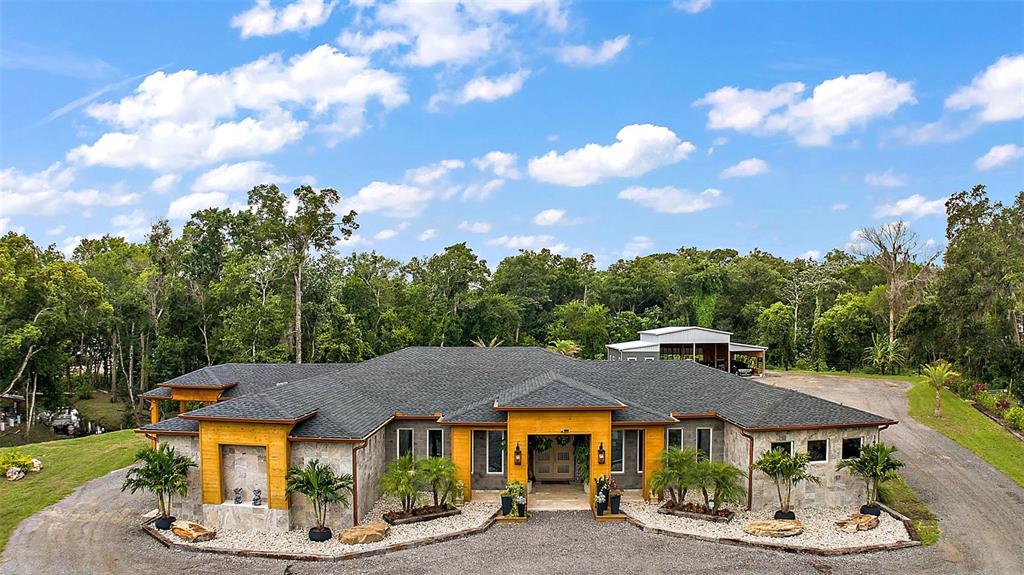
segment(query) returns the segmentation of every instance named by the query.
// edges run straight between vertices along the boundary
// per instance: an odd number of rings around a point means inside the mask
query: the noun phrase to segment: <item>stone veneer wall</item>
[[[352,474],[352,443],[342,442],[315,442],[298,441],[290,443],[290,467],[303,467],[311,460],[315,459],[327,464],[338,474]],[[312,507],[306,497],[299,494],[292,494],[289,499],[291,528],[305,530],[315,526],[315,518]],[[351,508],[342,509],[336,505],[329,508],[327,516],[327,526],[336,532],[353,525],[353,516]]]
[[[450,459],[451,455],[451,428],[438,425],[436,421],[414,420],[396,420],[386,425],[378,434],[382,434],[385,441],[385,451],[386,462],[390,462],[397,458],[397,429],[413,429],[413,453],[416,458],[424,458],[428,456],[427,447],[427,435],[429,429],[440,429],[442,433],[442,443],[443,455]]]
[[[711,447],[711,459],[715,461],[725,460],[725,446],[727,441],[723,437],[726,425],[722,420],[710,418],[705,419],[683,419],[678,424],[674,424],[666,428],[665,434],[666,448],[668,444],[668,429],[683,429],[682,446],[686,448],[696,449],[696,429],[701,428],[712,428]]]
[[[238,445],[221,445],[221,454],[223,497],[224,502],[234,505],[234,488],[241,488],[242,503],[252,503],[256,489],[260,490],[262,501],[261,505],[266,507],[268,494],[267,485],[267,471],[266,448],[262,446]]]
[[[188,491],[185,497],[175,497],[172,501],[172,512],[177,518],[201,522],[204,520],[203,513],[202,493],[200,475],[198,467],[188,469],[187,476]],[[161,436],[159,441],[174,448],[177,454],[187,456],[199,466],[199,457],[198,436]]]
[[[358,502],[360,517],[360,521],[372,508],[381,495],[379,480],[384,471],[386,460],[385,453],[386,443],[383,429],[368,437],[365,446],[355,452],[358,459]]]

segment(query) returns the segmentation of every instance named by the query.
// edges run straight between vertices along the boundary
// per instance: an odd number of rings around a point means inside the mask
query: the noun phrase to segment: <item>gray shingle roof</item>
[[[494,403],[494,408],[565,407],[605,407],[616,410],[626,405],[602,390],[579,382],[572,378],[549,371],[503,390],[499,393]]]
[[[154,424],[143,426],[140,430],[146,432],[159,432],[198,433],[199,429],[199,422],[194,420],[187,420],[176,417],[173,417]]]
[[[782,389],[688,361],[623,362],[574,360],[539,348],[436,348],[411,347],[356,364],[342,371],[330,372],[190,412],[187,416],[225,418],[298,419],[315,411],[315,416],[295,426],[293,437],[364,438],[397,414],[441,414],[444,422],[504,422],[504,414],[494,409],[494,401],[522,402],[526,405],[585,403],[610,400],[626,404],[626,409],[613,411],[613,421],[673,421],[671,414],[704,415],[713,413],[747,429],[816,425],[837,426],[888,424],[889,419],[793,391]],[[571,395],[574,390],[586,398],[581,400]]]
[[[264,391],[276,386],[313,377],[338,372],[354,365],[342,363],[334,364],[314,363],[298,364],[272,364],[228,363],[202,368],[182,375],[165,382],[158,387],[143,394],[143,398],[167,399],[171,397],[170,387],[206,387],[217,388],[230,385],[222,394],[222,398],[233,398]]]

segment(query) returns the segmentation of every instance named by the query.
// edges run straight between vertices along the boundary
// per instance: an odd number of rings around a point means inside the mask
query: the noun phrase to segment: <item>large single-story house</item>
[[[679,326],[650,329],[638,332],[639,339],[632,341],[606,344],[607,358],[611,360],[635,361],[672,360],[689,360],[730,372],[734,372],[733,365],[738,359],[744,359],[750,362],[749,367],[754,374],[763,375],[768,347],[731,341],[732,332],[696,326]]]
[[[790,390],[781,389],[694,362],[581,361],[536,348],[411,347],[353,365],[229,365],[208,367],[166,382],[145,397],[152,401],[202,401],[206,405],[159,422],[154,409],[152,423],[137,430],[192,457],[199,466],[190,472],[188,498],[176,506],[176,514],[222,529],[285,530],[312,526],[312,514],[304,499],[285,495],[285,470],[317,458],[354,477],[356,491],[351,511],[331,514],[331,528],[343,528],[357,522],[379,497],[378,479],[387,463],[404,455],[449,457],[456,465],[468,500],[475,490],[498,490],[511,480],[547,482],[571,481],[575,476],[573,444],[589,443],[589,478],[611,473],[622,488],[646,490],[660,452],[666,448],[695,447],[713,459],[732,462],[747,475],[747,507],[773,505],[777,498],[773,483],[750,467],[755,459],[774,446],[812,454],[812,471],[822,484],[801,484],[796,491],[801,505],[854,505],[863,497],[863,484],[835,467],[840,459],[856,456],[861,446],[878,440],[881,431],[896,421]],[[543,437],[548,448],[533,454],[530,440]],[[252,505],[252,490],[260,489],[263,503]],[[234,503],[235,489],[241,489],[242,504]]]

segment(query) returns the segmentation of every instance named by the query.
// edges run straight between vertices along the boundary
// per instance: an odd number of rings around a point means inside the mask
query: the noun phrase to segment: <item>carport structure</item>
[[[664,327],[655,329],[640,331],[638,340],[607,345],[608,359],[628,361],[671,360],[690,360],[726,371],[732,371],[733,363],[738,358],[746,359],[754,374],[763,375],[764,371],[767,347],[731,341],[731,332],[696,326],[683,326],[679,327]]]

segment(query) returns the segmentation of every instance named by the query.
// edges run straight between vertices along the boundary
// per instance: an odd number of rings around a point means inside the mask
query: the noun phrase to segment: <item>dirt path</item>
[[[937,432],[909,417],[906,394],[909,384],[905,382],[847,377],[817,376],[801,374],[771,374],[765,381],[900,420],[900,424],[883,431],[883,440],[900,448],[899,456],[907,465],[901,473],[940,520],[941,538],[936,546],[945,561],[961,566],[964,572],[991,573],[1024,573],[1024,490],[973,453]]]

